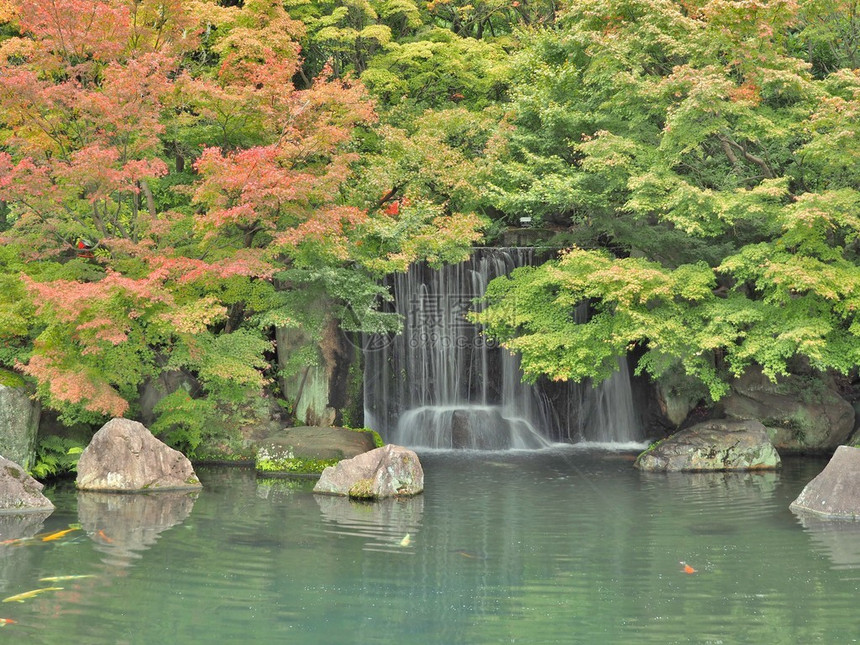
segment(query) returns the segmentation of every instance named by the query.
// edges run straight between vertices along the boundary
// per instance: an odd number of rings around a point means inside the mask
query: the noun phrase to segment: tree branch
[[[718,137],[723,147],[733,164],[737,165],[737,157],[732,153],[732,149],[737,150],[745,160],[759,167],[766,178],[772,179],[776,176],[773,171],[764,159],[748,152],[745,146],[743,146],[724,134],[719,134]]]

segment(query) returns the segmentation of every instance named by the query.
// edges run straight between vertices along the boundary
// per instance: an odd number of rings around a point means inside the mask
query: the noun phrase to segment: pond
[[[860,583],[860,525],[803,521],[787,509],[790,502],[826,462],[790,459],[780,473],[655,475],[634,471],[630,452],[592,450],[568,446],[535,452],[419,452],[425,468],[426,494],[413,499],[368,505],[312,494],[312,481],[256,479],[252,471],[240,468],[197,468],[205,487],[197,496],[77,494],[67,483],[46,490],[58,508],[35,532],[50,534],[81,526],[52,540],[14,540],[0,545],[0,586],[3,598],[46,587],[32,598],[0,604],[0,617],[16,621],[0,629],[0,642],[31,643],[438,643],[842,643],[860,638],[856,601]],[[697,571],[685,574],[681,560]]]

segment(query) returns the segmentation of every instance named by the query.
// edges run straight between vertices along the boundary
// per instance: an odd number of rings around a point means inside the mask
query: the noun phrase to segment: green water
[[[67,486],[47,490],[58,510],[28,533],[57,531],[79,522],[83,528],[52,541],[26,541],[0,545],[0,596],[5,597],[42,587],[64,587],[21,602],[0,603],[0,617],[17,621],[0,629],[0,643],[332,643],[848,643],[860,638],[860,524],[802,523],[787,506],[825,462],[789,461],[781,473],[646,475],[633,470],[629,454],[568,449],[538,453],[422,454],[427,493],[412,500],[366,505],[312,494],[310,482],[259,481],[246,469],[198,468],[205,489],[196,497],[79,495]],[[39,582],[40,577],[74,574],[92,577],[56,582]],[[698,573],[684,574],[679,561],[692,565]]]

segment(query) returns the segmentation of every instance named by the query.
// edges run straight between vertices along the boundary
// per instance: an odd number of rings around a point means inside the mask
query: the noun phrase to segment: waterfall
[[[640,423],[636,417],[626,359],[619,359],[619,371],[599,387],[583,384],[523,383],[519,359],[482,335],[480,329],[465,318],[492,279],[536,261],[534,248],[478,249],[468,261],[435,269],[416,263],[405,273],[390,277],[395,309],[404,322],[401,334],[374,337],[365,342],[365,424],[379,432],[387,441],[413,447],[481,449],[489,450],[542,448],[556,441],[624,442],[640,439]]]

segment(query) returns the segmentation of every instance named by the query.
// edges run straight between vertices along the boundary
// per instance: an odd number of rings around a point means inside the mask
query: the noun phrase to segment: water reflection
[[[412,552],[419,531],[424,510],[424,499],[422,495],[404,499],[384,499],[369,503],[356,501],[343,497],[324,495],[313,495],[329,528],[326,532],[344,535],[360,536],[366,538],[364,549],[375,551]]]
[[[583,454],[572,450],[541,454],[420,455],[428,489],[419,498],[368,505],[313,494],[307,484],[261,484],[250,469],[206,470],[204,486],[189,517],[185,509],[168,518],[164,508],[142,512],[128,506],[156,502],[163,508],[168,497],[51,493],[58,510],[45,524],[51,534],[79,520],[86,528],[60,539],[7,550],[21,562],[3,597],[51,585],[65,589],[3,606],[3,616],[17,621],[0,632],[28,645],[74,642],[90,645],[129,643],[300,643],[452,645],[479,643],[772,643],[841,643],[857,637],[856,604],[858,585],[856,535],[834,525],[802,527],[788,506],[821,465],[788,461],[779,473],[726,473],[647,476],[634,470],[624,455]],[[122,568],[105,564],[111,544],[98,542],[98,530],[138,557]],[[149,546],[132,534],[149,525]],[[88,511],[92,499],[102,499],[109,507]],[[678,563],[688,561],[699,573],[686,575]]]
[[[198,493],[164,491],[156,494],[128,494],[89,492],[80,491],[77,496],[79,521],[83,529],[96,545],[96,549],[105,555],[101,560],[107,564],[126,567],[141,557],[140,553],[154,544],[162,532],[184,521],[190,514]]]
[[[800,512],[796,514],[800,523],[810,536],[815,546],[826,555],[837,569],[855,569],[860,568],[860,522],[845,520],[830,519]]]
[[[26,541],[42,531],[44,522],[53,511],[19,514],[0,514],[0,589],[7,590],[10,586],[10,581],[18,579],[28,570],[32,567],[32,558],[35,552],[27,546]]]

